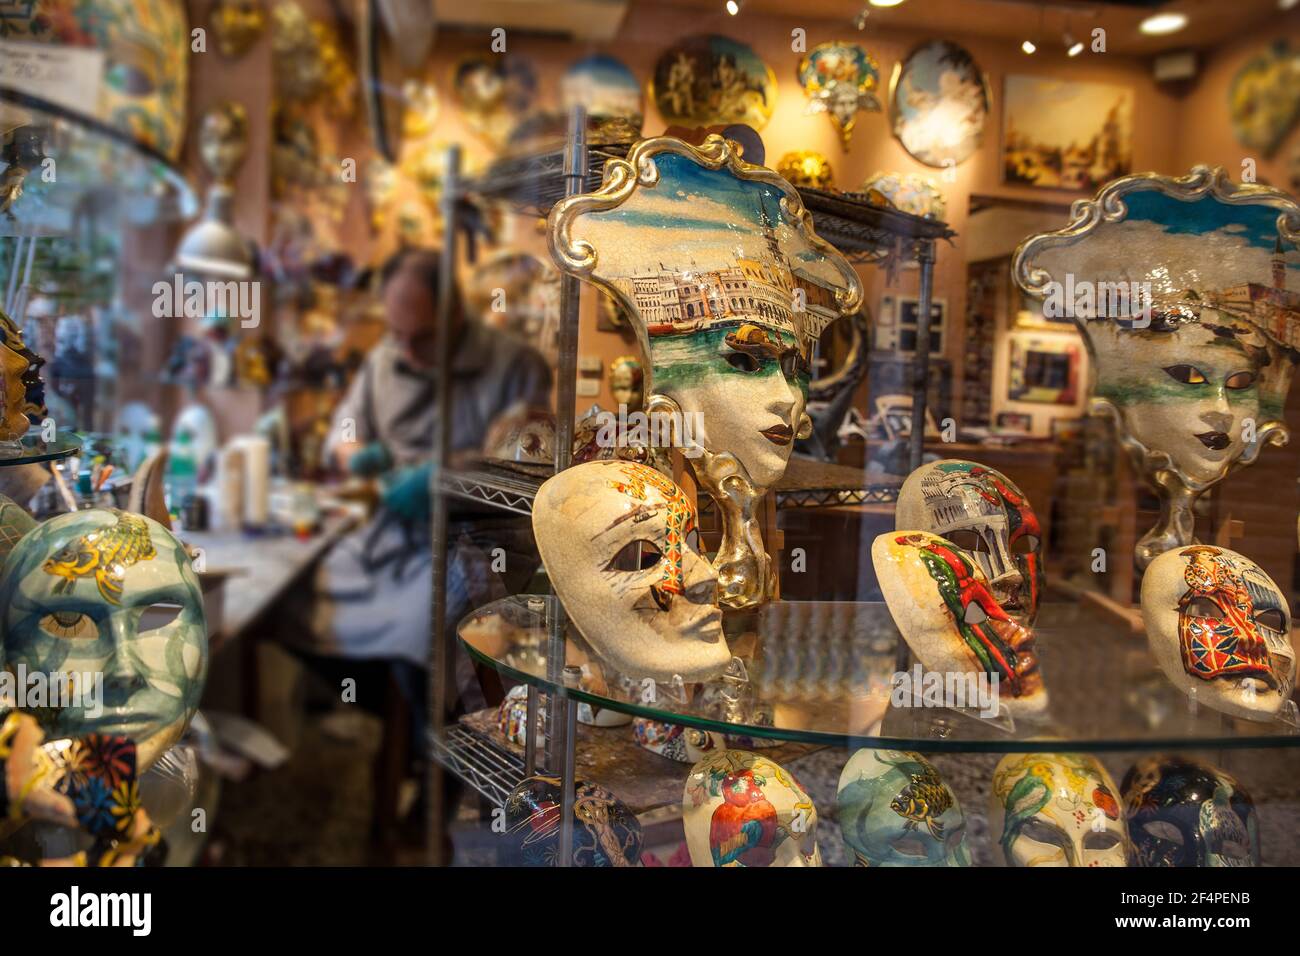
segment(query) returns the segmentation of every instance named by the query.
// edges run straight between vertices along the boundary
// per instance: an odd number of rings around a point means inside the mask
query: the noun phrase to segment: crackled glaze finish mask
[[[865,748],[854,753],[842,771],[838,786],[838,817],[843,837],[858,866],[970,866],[970,860],[965,841],[966,822],[958,799],[933,766],[919,753]]]
[[[998,602],[975,556],[946,539],[927,532],[902,530],[879,535],[872,545],[873,564],[886,604],[905,641],[925,669],[942,674],[982,673],[997,681],[997,697],[1013,716],[1030,716],[1046,710],[1047,697],[1039,671],[1032,630],[1018,624]]]
[[[990,834],[1002,862],[1008,866],[1127,867],[1128,836],[1115,785],[1103,766],[1092,756],[1071,754],[1008,754],[994,770],[989,815]]]
[[[1290,697],[1295,684],[1296,660],[1290,641],[1291,617],[1288,602],[1272,579],[1252,560],[1227,549],[1199,545],[1163,553],[1144,573],[1141,591],[1142,614],[1150,647],[1163,672],[1180,689],[1211,708],[1240,717],[1269,721]]]
[[[655,721],[644,718],[635,718],[632,723],[634,737],[639,746],[654,753],[684,763],[695,764],[711,752],[726,749],[722,735],[712,732],[670,723]]]
[[[879,69],[876,60],[860,45],[842,42],[829,42],[817,45],[802,58],[797,71],[799,82],[809,100],[807,113],[827,113],[839,133],[844,149],[848,149],[858,112],[879,112],[881,105],[876,93],[879,88]]]
[[[636,817],[618,797],[602,786],[578,780],[575,785],[572,865],[586,867],[631,867],[639,862],[642,845],[642,831]],[[559,866],[562,783],[558,776],[539,774],[524,779],[508,796],[505,805],[507,832],[513,837],[518,863],[527,866]]]
[[[550,213],[550,249],[563,270],[601,284],[628,312],[650,366],[646,371],[647,412],[677,422],[667,442],[684,447],[698,478],[722,508],[723,538],[716,560],[724,604],[733,607],[757,606],[771,594],[770,570],[755,516],[759,499],[784,473],[795,439],[812,429],[806,410],[810,348],[829,322],[857,308],[862,286],[848,261],[815,236],[797,192],[773,171],[743,163],[734,145],[714,135],[700,149],[667,137],[640,141],[627,159],[609,161],[600,191],[559,202]]]
[[[731,655],[722,633],[716,573],[695,548],[695,506],[675,483],[648,466],[618,460],[589,462],[571,467],[548,480],[540,488],[534,503],[533,526],[541,558],[570,618],[594,650],[619,672],[630,677],[670,680],[677,674],[685,681],[703,681],[718,674],[730,663]]]
[[[922,466],[911,473],[900,490],[896,511],[897,529],[919,528],[945,538],[975,557],[1001,607],[1018,623],[1030,627],[1037,613],[1042,584],[1041,530],[1036,515],[1024,494],[1003,473],[971,461],[947,459]]]
[[[1260,865],[1260,847],[1255,803],[1231,775],[1207,764],[1173,755],[1143,758],[1127,772],[1121,787],[1133,849],[1133,864],[1144,867],[1239,867]]]
[[[693,767],[684,787],[683,819],[692,865],[699,867],[823,866],[816,840],[817,812],[811,799],[793,775],[769,759],[746,751],[729,750],[708,756]]]
[[[1261,186],[1232,184],[1221,168],[1197,167],[1186,177],[1129,176],[1110,183],[1092,201],[1075,203],[1068,228],[1027,239],[1017,251],[1013,267],[1017,281],[1028,293],[1045,296],[1045,308],[1056,316],[1072,318],[1084,334],[1093,359],[1093,408],[1114,418],[1119,437],[1140,472],[1162,497],[1161,520],[1137,544],[1138,567],[1144,568],[1160,553],[1193,543],[1193,504],[1198,496],[1237,467],[1254,462],[1264,446],[1287,441],[1282,412],[1300,347],[1300,255],[1295,245],[1300,224],[1300,208],[1287,194]]]
[[[146,517],[110,509],[96,509],[55,516],[28,533],[11,552],[0,575],[0,605],[5,608],[4,654],[6,666],[24,665],[29,673],[103,674],[102,714],[83,704],[37,715],[51,736],[78,737],[93,733],[125,736],[138,744],[142,770],[179,739],[197,707],[207,670],[207,635],[200,584],[179,541],[160,524]]]

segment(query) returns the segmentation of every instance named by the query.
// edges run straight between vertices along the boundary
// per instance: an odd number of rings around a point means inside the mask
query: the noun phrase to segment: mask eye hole
[[[1112,831],[1106,830],[1101,832],[1091,831],[1083,838],[1083,849],[1092,851],[1103,851],[1112,849],[1120,843],[1120,837]]]
[[[894,850],[901,855],[909,857],[922,858],[927,856],[925,844],[919,837],[908,835],[894,840],[891,845]]]
[[[1010,552],[1017,554],[1028,554],[1037,552],[1040,542],[1038,537],[1033,535],[1024,535],[1010,542]]]
[[[88,615],[78,612],[55,612],[43,616],[40,621],[41,629],[53,637],[72,640],[96,638],[99,634],[94,622]]]
[[[629,572],[647,570],[657,565],[661,559],[662,553],[658,546],[646,539],[639,539],[624,546],[611,560],[605,570]]]
[[[750,373],[759,371],[762,365],[759,359],[749,353],[736,351],[726,354],[725,359],[732,367],[741,372]]]
[[[1255,615],[1255,622],[1259,625],[1279,633],[1284,633],[1286,630],[1285,616],[1281,609],[1274,608],[1262,610]]]
[[[140,619],[137,630],[141,632],[159,629],[167,626],[177,620],[182,610],[182,606],[175,604],[159,603],[151,605],[144,610]]]
[[[979,603],[973,601],[965,608],[964,619],[965,623],[974,625],[982,623],[987,620],[987,614]]]
[[[1214,601],[1206,597],[1194,597],[1189,601],[1185,611],[1188,616],[1192,617],[1215,620],[1221,620],[1223,616],[1220,608]]]
[[[1177,381],[1186,384],[1194,385],[1205,384],[1207,380],[1203,373],[1192,365],[1175,365],[1164,368],[1164,371]]]
[[[1154,820],[1144,824],[1143,829],[1152,836],[1161,840],[1181,846],[1185,841],[1178,827],[1166,821]]]
[[[783,354],[780,361],[783,374],[788,378],[796,378],[808,374],[810,370],[801,353],[796,350],[790,350]]]
[[[1255,382],[1256,377],[1254,373],[1250,371],[1241,371],[1228,376],[1224,383],[1226,388],[1232,390],[1238,390],[1250,388]]]
[[[945,534],[946,538],[960,549],[971,552],[982,552],[986,553],[990,551],[989,547],[983,536],[976,531],[969,529],[956,529]]]

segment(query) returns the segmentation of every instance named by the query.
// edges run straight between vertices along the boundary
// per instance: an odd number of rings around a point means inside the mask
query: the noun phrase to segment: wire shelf
[[[516,755],[488,739],[458,724],[444,728],[441,737],[431,732],[429,738],[430,756],[448,771],[464,782],[496,807],[502,807],[513,790],[525,777],[523,761]]]

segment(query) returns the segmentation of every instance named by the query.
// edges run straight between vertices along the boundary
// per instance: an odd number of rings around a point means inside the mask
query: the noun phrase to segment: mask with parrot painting
[[[1102,765],[1092,756],[1073,754],[1009,754],[1001,760],[994,771],[989,812],[990,833],[1000,862],[1007,866],[1090,867],[1126,867],[1130,840],[1118,800],[1118,789]]]
[[[86,694],[71,705],[34,714],[50,737],[80,737],[99,733],[125,737],[137,744],[139,769],[144,770],[181,737],[197,707],[207,669],[207,636],[201,587],[182,544],[163,526],[150,518],[113,509],[95,509],[58,515],[36,526],[11,550],[0,574],[0,606],[4,607],[4,664],[49,675],[103,675],[99,705]]]
[[[819,867],[823,865],[816,841],[817,811],[806,791],[789,772],[765,757],[741,750],[726,750],[707,756],[693,767],[684,787],[683,819],[692,865],[700,867]]]
[[[1127,772],[1121,787],[1132,839],[1135,865],[1149,867],[1235,867],[1260,865],[1260,846],[1254,802],[1233,777],[1212,766],[1178,756],[1144,757]]]
[[[924,531],[897,531],[879,535],[872,545],[873,564],[884,599],[903,638],[925,669],[943,674],[984,674],[996,689],[997,699],[1013,717],[1039,715],[1046,710],[1047,696],[1039,670],[1033,632],[1015,621],[994,595],[989,581],[975,557],[949,540]]]

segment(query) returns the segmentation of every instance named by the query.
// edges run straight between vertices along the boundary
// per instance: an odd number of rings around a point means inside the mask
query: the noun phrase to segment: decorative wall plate
[[[464,115],[467,125],[495,148],[502,148],[519,121],[534,104],[537,82],[532,66],[520,58],[501,55],[477,54],[463,58],[454,69],[452,79],[453,97]]]
[[[554,260],[567,272],[601,285],[627,308],[649,367],[646,374],[647,411],[673,424],[671,443],[681,447],[701,482],[719,504],[723,517],[723,539],[716,560],[724,605],[750,607],[766,600],[772,584],[756,516],[759,499],[784,473],[795,437],[810,434],[811,422],[805,412],[809,350],[828,323],[855,310],[862,300],[861,282],[846,259],[816,236],[797,192],[774,171],[742,162],[729,141],[711,135],[700,148],[666,136],[640,141],[625,160],[609,160],[599,191],[562,200],[551,210],[548,236]]]
[[[920,162],[933,167],[957,166],[970,157],[980,145],[991,102],[987,79],[967,50],[951,42],[936,39],[918,47],[894,68],[889,94],[892,131],[909,154]]]
[[[746,124],[757,130],[762,128],[771,117],[776,101],[777,87],[774,73],[749,45],[720,35],[697,35],[680,41],[662,54],[655,66],[649,92],[666,124],[692,127],[725,124]]]
[[[583,105],[590,120],[594,121],[604,142],[632,142],[639,138],[644,121],[644,101],[639,83],[629,68],[619,60],[611,56],[598,54],[581,59],[570,66],[560,79],[561,97],[566,114],[575,105]],[[614,135],[615,130],[621,131],[621,136]]]
[[[1172,178],[1150,174],[1125,177],[1108,184],[1092,200],[1073,203],[1070,225],[1055,232],[1032,236],[1020,244],[1012,264],[1017,283],[1029,294],[1043,296],[1045,311],[1070,317],[1083,332],[1092,358],[1092,410],[1114,418],[1120,441],[1162,500],[1161,521],[1144,535],[1135,549],[1140,569],[1161,552],[1193,543],[1193,504],[1200,494],[1238,467],[1253,463],[1267,444],[1285,444],[1288,434],[1282,414],[1300,344],[1300,207],[1288,194],[1264,186],[1232,184],[1223,169],[1198,166],[1187,176]]]
[[[875,59],[860,45],[837,41],[817,45],[801,59],[797,71],[799,81],[809,101],[807,112],[828,114],[840,136],[843,147],[847,151],[858,111],[878,112],[882,107],[875,93],[879,88],[879,68]]]
[[[782,156],[777,165],[777,171],[794,186],[799,187],[829,190],[833,188],[833,171],[828,159],[823,155],[814,151],[793,151]]]
[[[1279,39],[1266,50],[1250,60],[1236,73],[1229,90],[1229,106],[1234,133],[1241,144],[1251,150],[1258,150],[1264,157],[1271,157],[1300,118],[1300,50],[1291,48],[1286,39]]]

